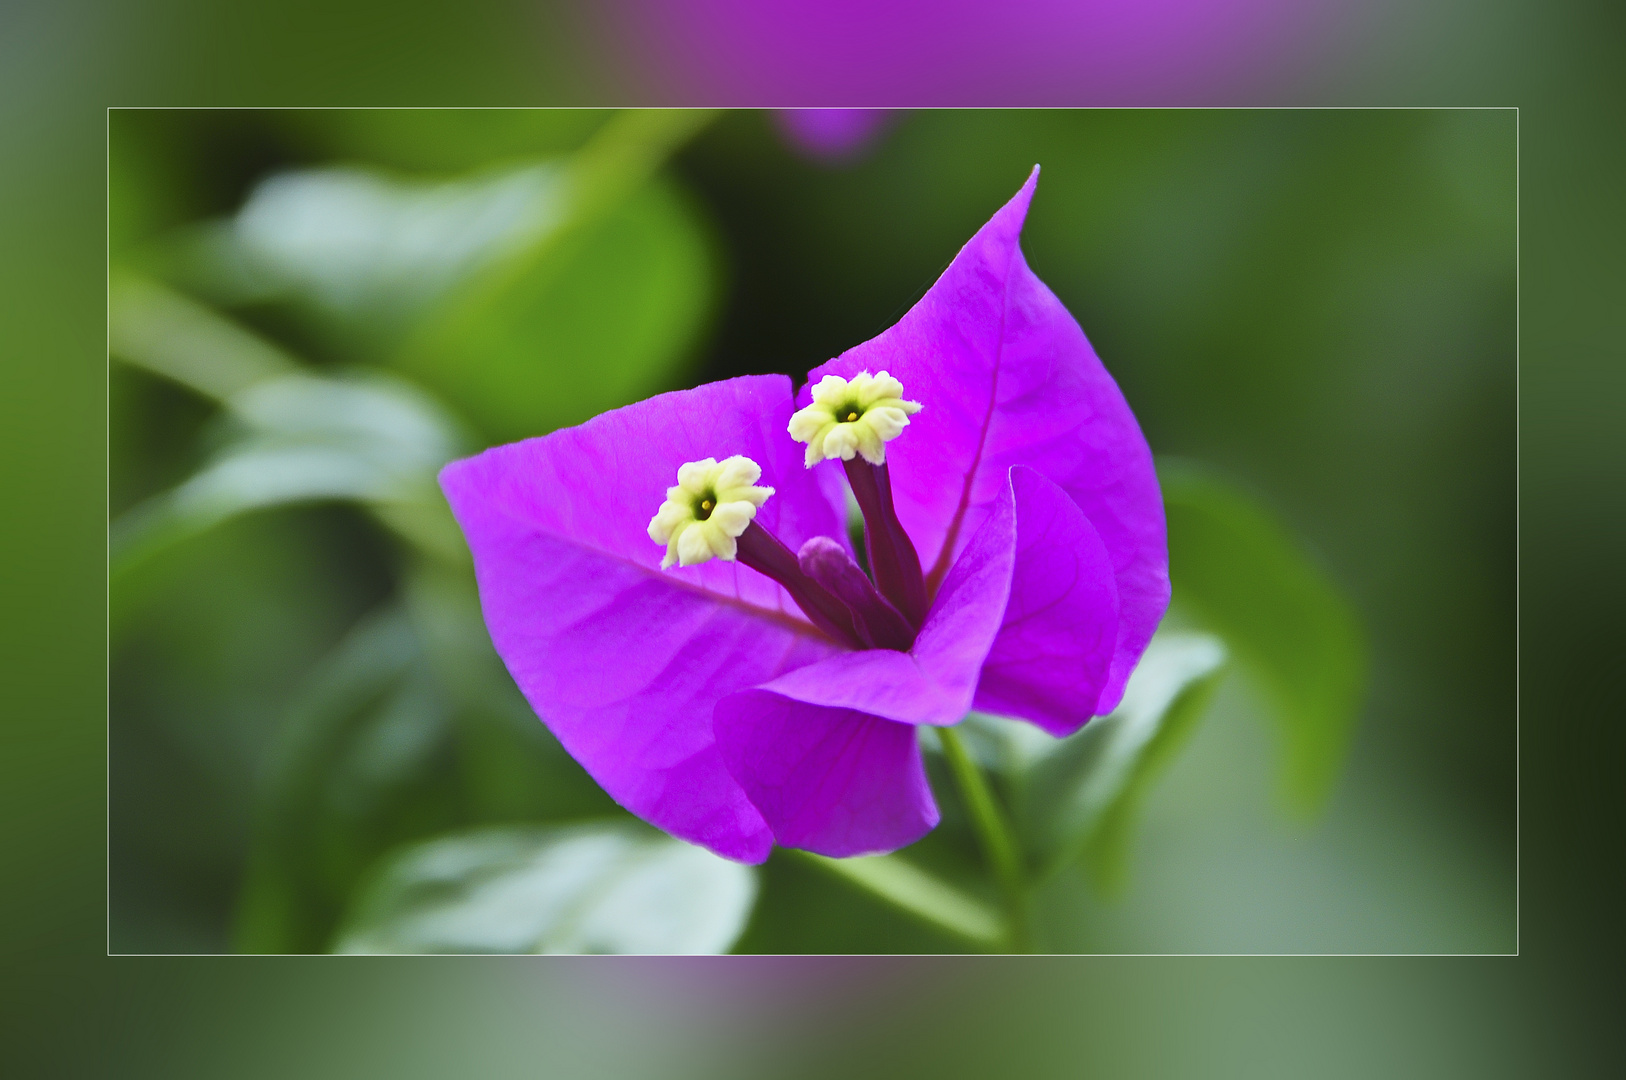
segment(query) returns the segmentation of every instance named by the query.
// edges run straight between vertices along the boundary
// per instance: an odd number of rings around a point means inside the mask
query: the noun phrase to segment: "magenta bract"
[[[938,822],[914,725],[955,725],[972,707],[1024,719],[1059,737],[1112,708],[1168,603],[1164,514],[1150,454],[1132,413],[1072,317],[1027,267],[1017,242],[1038,171],[974,237],[923,299],[894,327],[815,370],[810,377],[888,370],[925,406],[886,451],[896,509],[925,569],[930,605],[908,650],[857,647],[818,631],[778,583],[735,561],[661,570],[662,547],[651,542],[645,527],[681,463],[738,454],[754,459],[775,491],[755,520],[794,552],[816,536],[803,557],[840,590],[846,552],[840,462],[804,468],[802,449],[785,431],[794,406],[787,378],[745,377],[650,399],[541,438],[500,447],[445,467],[440,481],[472,550],[485,618],[496,648],[529,701],[570,753],[628,810],[673,834],[739,861],[761,862],[774,842],[837,857],[891,851],[917,840]]]

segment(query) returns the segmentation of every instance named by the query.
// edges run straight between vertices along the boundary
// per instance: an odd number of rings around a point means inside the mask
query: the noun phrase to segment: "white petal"
[[[707,458],[699,461],[686,463],[680,466],[678,473],[678,484],[690,493],[696,495],[703,494],[708,486],[717,463],[714,458]]]
[[[719,466],[713,479],[713,485],[718,492],[752,486],[761,476],[761,468],[750,458],[739,455],[735,455],[724,460]]]
[[[821,403],[815,403],[800,410],[793,415],[788,426],[788,431],[792,438],[800,442],[810,442],[823,427],[835,421],[829,406]]]
[[[707,541],[706,530],[703,523],[696,522],[679,535],[677,544],[680,565],[687,567],[709,561],[713,556],[711,548]]]
[[[864,460],[874,465],[880,465],[885,463],[884,441],[873,429],[866,425],[858,431],[857,448]]]
[[[837,403],[848,391],[848,381],[834,374],[824,376],[813,389],[812,394],[813,401],[827,405]]]
[[[715,523],[719,529],[733,537],[738,537],[753,520],[757,507],[751,502],[742,500],[720,503],[712,513],[707,523]]]
[[[893,407],[874,407],[865,412],[863,419],[865,426],[869,427],[883,440],[889,440],[896,437],[909,422],[907,415],[900,409]]]
[[[839,458],[850,461],[856,448],[857,440],[852,424],[837,424],[823,437],[822,448],[823,455],[828,458]]]
[[[883,371],[868,381],[860,398],[862,404],[871,405],[889,398],[901,398],[903,391],[902,383]]]

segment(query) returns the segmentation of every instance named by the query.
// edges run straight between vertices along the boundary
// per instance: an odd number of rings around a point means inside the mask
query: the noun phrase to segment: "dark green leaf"
[[[1303,813],[1323,804],[1342,764],[1365,685],[1366,657],[1360,626],[1349,604],[1282,525],[1259,504],[1206,469],[1190,463],[1165,461],[1158,463],[1168,518],[1171,574],[1176,605],[1220,637],[1269,700],[1283,738],[1283,793],[1290,806]]]
[[[319,951],[359,877],[380,853],[410,837],[449,827],[456,822],[456,796],[441,751],[452,730],[449,704],[424,666],[422,649],[409,618],[392,606],[366,619],[336,648],[293,708],[278,741],[257,826],[237,918],[236,948],[250,952]]]
[[[698,848],[631,824],[615,823],[566,827],[488,829],[444,837],[413,846],[391,857],[353,908],[333,951],[353,953],[722,953],[735,942],[748,919],[756,894],[755,872]]]

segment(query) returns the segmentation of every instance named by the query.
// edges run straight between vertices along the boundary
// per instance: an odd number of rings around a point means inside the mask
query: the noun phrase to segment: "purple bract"
[[[621,805],[668,832],[740,861],[761,862],[776,842],[837,857],[891,851],[917,840],[938,822],[914,726],[956,724],[973,708],[1025,719],[1060,737],[1113,707],[1165,609],[1169,591],[1162,505],[1149,451],[1132,413],[1070,314],[1025,264],[1018,238],[1038,173],[973,237],[923,299],[894,327],[815,370],[796,404],[784,376],[745,377],[660,396],[544,437],[500,447],[445,467],[440,480],[472,550],[484,614],[496,648],[532,705],[567,749]],[[665,548],[651,541],[651,518],[681,465],[738,455],[752,460],[773,490],[739,538],[739,560],[661,567]],[[888,372],[919,407],[876,464],[870,455],[808,466],[786,427],[824,375],[847,378]],[[866,513],[873,582],[857,570],[843,524],[843,465]]]

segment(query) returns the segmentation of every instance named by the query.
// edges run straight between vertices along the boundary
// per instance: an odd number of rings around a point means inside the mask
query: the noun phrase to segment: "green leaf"
[[[1122,880],[1126,839],[1147,789],[1189,736],[1223,673],[1226,651],[1219,641],[1209,635],[1160,631],[1153,639],[1132,676],[1118,708],[1065,739],[1052,742],[1050,750],[1029,763],[1018,781],[1018,816],[1026,849],[1042,873],[1052,872],[1080,853],[1088,854],[1101,884],[1110,885]],[[983,718],[982,727],[994,726]]]
[[[689,358],[711,307],[715,261],[708,229],[693,204],[655,174],[668,155],[704,124],[710,114],[679,110],[636,110],[614,114],[573,154],[551,158],[536,156],[454,179],[410,179],[365,166],[346,165],[277,173],[261,182],[234,218],[188,231],[171,244],[169,273],[224,305],[282,303],[343,354],[388,363],[409,372],[495,440],[537,435],[675,385],[679,365]]]
[[[255,952],[315,951],[324,948],[367,872],[392,848],[446,832],[492,822],[599,817],[618,812],[612,801],[560,747],[532,712],[489,645],[469,568],[424,558],[409,570],[399,599],[364,619],[314,672],[283,723],[263,790],[237,922],[236,947]]]
[[[702,954],[727,952],[743,930],[756,896],[754,871],[637,825],[614,823],[552,828],[504,828],[473,831],[417,844],[391,856],[355,906],[333,948],[338,953],[581,953]]]
[[[599,219],[538,248],[522,268],[502,267],[452,298],[403,348],[394,362],[442,394],[493,437],[507,439],[543,434],[672,386],[678,365],[689,359],[713,298],[713,259],[704,228],[690,204],[666,183],[645,186]]]
[[[294,373],[300,367],[289,355],[201,304],[158,283],[119,269],[112,271],[109,284],[109,350],[114,357],[185,386],[205,397],[221,402],[261,381]]]
[[[408,838],[454,825],[457,801],[444,773],[442,751],[452,730],[448,702],[428,671],[413,623],[400,608],[391,606],[368,617],[346,637],[312,677],[279,733],[258,818],[235,929],[235,947],[248,952],[317,951],[325,943],[355,884],[380,853]]]
[[[883,899],[902,910],[983,947],[997,946],[1005,941],[1007,932],[1003,920],[992,908],[910,862],[895,855],[835,859],[799,851],[805,858]]]
[[[434,484],[435,471],[467,444],[455,421],[431,399],[398,378],[377,373],[362,376],[322,377],[301,373],[289,357],[211,310],[152,282],[123,273],[115,278],[111,315],[112,351],[118,358],[189,387],[223,404],[237,435],[188,481],[131,509],[110,526],[111,576],[116,584],[130,568],[157,551],[246,511],[311,500],[350,499],[369,503],[385,521],[420,546],[450,558],[463,558],[464,547]]]
[[[291,301],[319,314],[324,328],[377,350],[399,338],[460,283],[508,258],[520,257],[558,232],[569,213],[565,163],[535,159],[452,179],[409,179],[357,164],[278,172],[260,182],[234,217],[182,234],[177,272],[206,295],[226,305]]]
[[[635,110],[617,114],[564,167],[559,211],[551,226],[464,283],[413,335],[396,360],[498,438],[520,438],[571,424],[671,385],[677,365],[688,358],[708,311],[712,295],[713,257],[699,214],[666,183],[652,180],[666,157],[711,119],[706,112]]]
[[[1365,686],[1367,657],[1359,623],[1350,605],[1283,526],[1259,504],[1209,470],[1187,462],[1160,461],[1159,472],[1165,498],[1175,605],[1220,637],[1272,707],[1283,741],[1282,793],[1288,806],[1303,814],[1325,803],[1343,762]]]

